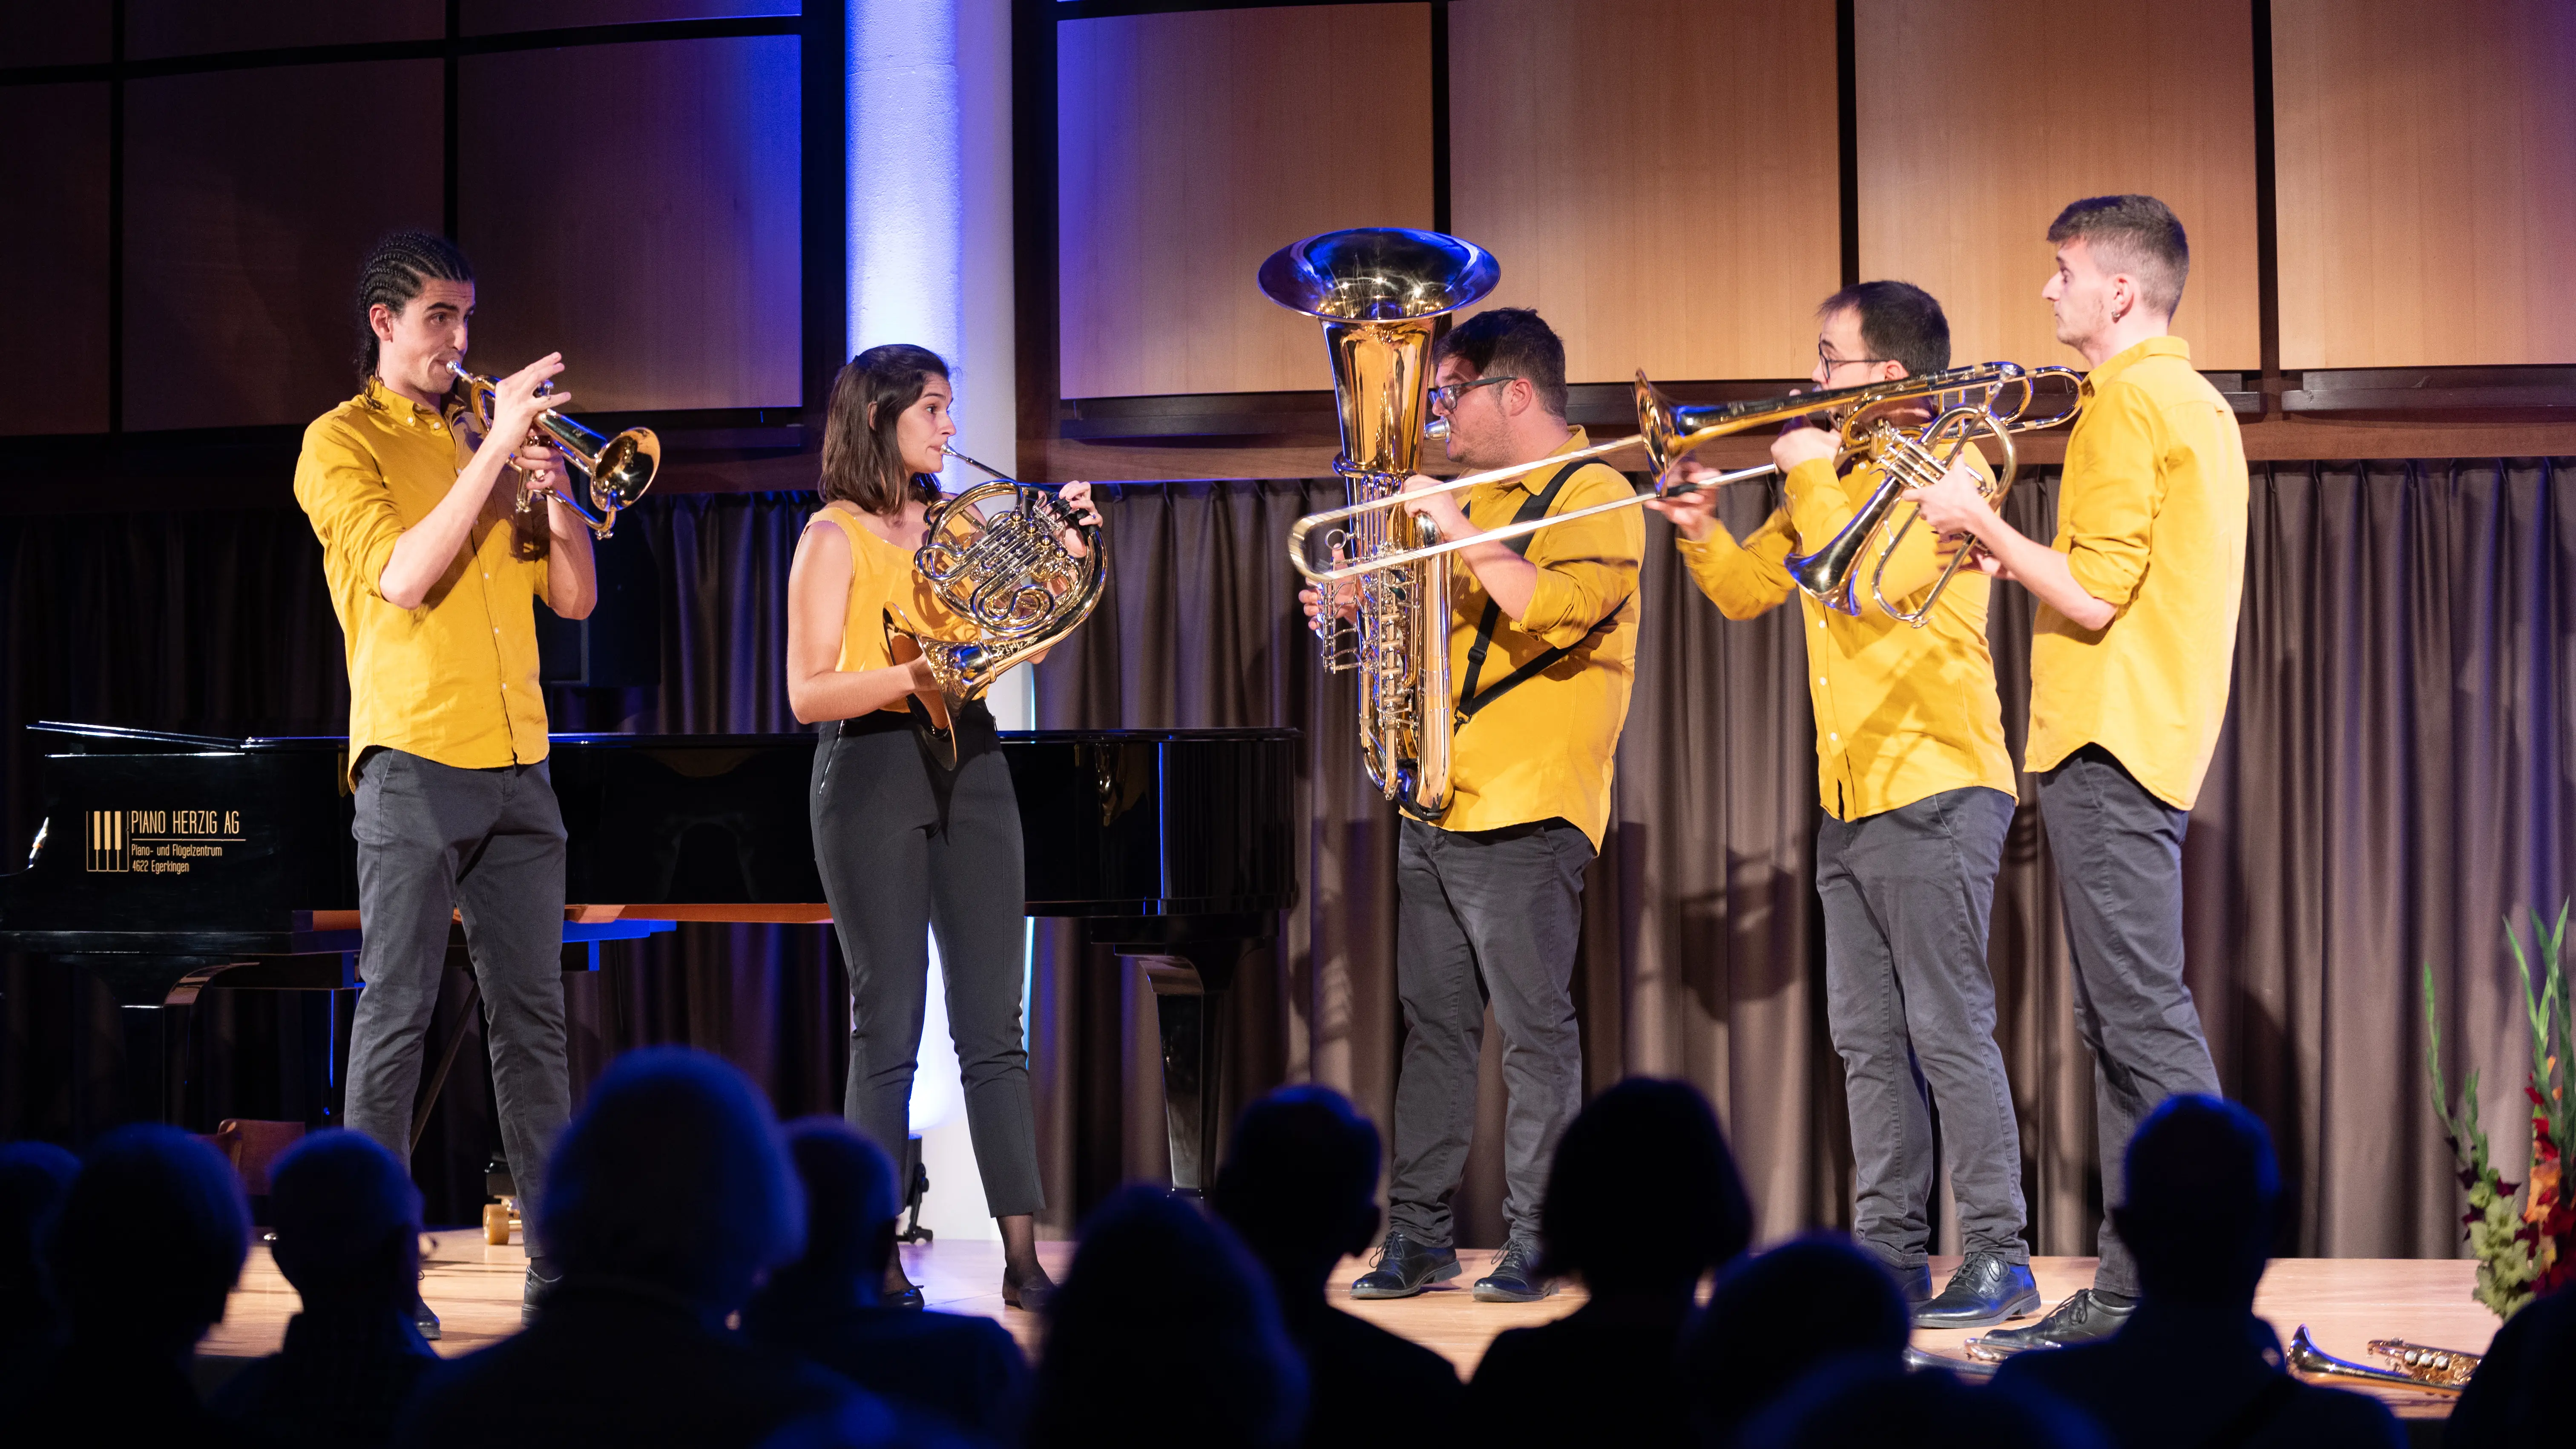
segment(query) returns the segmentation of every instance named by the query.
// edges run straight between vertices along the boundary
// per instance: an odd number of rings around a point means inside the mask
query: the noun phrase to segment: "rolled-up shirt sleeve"
[[[2092,597],[2122,610],[2132,601],[2148,568],[2154,525],[2161,503],[2158,460],[2162,453],[2162,422],[2153,400],[2140,388],[2116,384],[2099,390],[2087,405],[2086,427],[2070,442],[2059,502],[2059,530],[2053,547],[2066,555],[2073,581]]]
[[[381,575],[405,527],[375,455],[328,416],[309,427],[295,476],[294,493],[311,521],[333,572],[359,583],[371,596],[381,599]]]
[[[1645,535],[1641,508],[1627,508],[1549,527],[1532,534],[1528,558],[1538,569],[1538,579],[1525,615],[1515,621],[1521,630],[1558,647],[1571,647],[1636,592]],[[1552,517],[1635,494],[1624,476],[1609,466],[1587,465],[1562,490]]]
[[[1676,534],[1677,547],[1695,583],[1728,620],[1749,620],[1786,601],[1796,587],[1783,563],[1795,539],[1786,508],[1775,510],[1761,526],[1739,543],[1721,524],[1713,528],[1708,538],[1697,543]]]

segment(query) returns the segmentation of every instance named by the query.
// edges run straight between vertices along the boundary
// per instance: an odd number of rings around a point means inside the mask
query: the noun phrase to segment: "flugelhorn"
[[[2316,1381],[2355,1381],[2445,1395],[2458,1395],[2478,1368],[2482,1355],[2456,1350],[2429,1348],[2397,1339],[2371,1340],[2368,1348],[2391,1363],[2386,1369],[2328,1355],[2314,1345],[2305,1325],[2299,1325],[2285,1351],[2286,1368],[2301,1378]]]
[[[1995,440],[2003,457],[1993,483],[1980,489],[1990,501],[2007,493],[2018,470],[2012,435],[2068,422],[2080,406],[2080,392],[2058,412],[2031,415],[2041,379],[2061,379],[2073,388],[2081,382],[2069,368],[2051,366],[2028,370],[2008,362],[1996,362],[1924,377],[1895,379],[1858,390],[1872,395],[1840,408],[1838,457],[1866,452],[1885,473],[1880,485],[1836,537],[1811,552],[1783,560],[1793,580],[1825,606],[1858,616],[1858,567],[1907,490],[1937,482],[1961,450],[1974,445],[1981,435]],[[1870,596],[1888,615],[1920,629],[1955,573],[1972,555],[1968,548],[1957,549],[1913,610],[1899,609],[1884,596],[1888,565],[1917,518],[1911,513],[1876,551],[1877,562],[1870,576]],[[1909,429],[1885,414],[1886,405],[1931,400],[1936,415],[1921,427]]]
[[[942,693],[958,703],[981,696],[1006,670],[1055,644],[1077,627],[1099,602],[1107,576],[1095,525],[1087,524],[1051,490],[1024,483],[943,444],[942,452],[987,475],[987,479],[932,505],[925,513],[923,542],[914,555],[914,568],[940,601],[972,627],[977,637],[970,641],[940,640],[914,621],[890,620],[889,632],[912,635]],[[1078,555],[1063,542],[1067,532],[1082,540]],[[1008,505],[988,512],[985,505],[1008,498]]]
[[[549,408],[537,417],[523,445],[551,447],[563,455],[569,469],[582,477],[587,502],[570,489],[554,495],[600,538],[610,537],[618,511],[632,505],[650,486],[658,470],[660,447],[655,433],[639,426],[609,437]],[[471,430],[476,437],[488,435],[493,424],[498,386],[492,379],[464,370],[460,360],[446,364],[466,393],[463,400],[451,400],[446,410],[451,427]],[[533,508],[532,495],[522,491],[517,508],[524,512]]]

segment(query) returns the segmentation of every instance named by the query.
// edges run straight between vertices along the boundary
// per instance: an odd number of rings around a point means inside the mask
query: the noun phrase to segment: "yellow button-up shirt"
[[[1567,646],[1572,652],[1481,709],[1457,735],[1452,749],[1452,801],[1437,825],[1455,831],[1484,830],[1559,817],[1582,829],[1597,852],[1608,822],[1615,750],[1632,692],[1639,613],[1637,584],[1644,532],[1639,509],[1626,509],[1529,534],[1527,559],[1539,569],[1536,587],[1524,618],[1499,620],[1475,689],[1480,694],[1550,647]],[[1453,689],[1466,689],[1468,656],[1489,597],[1470,569],[1452,554],[1450,664]],[[1479,530],[1500,528],[1555,475],[1551,465],[1517,479],[1470,489],[1463,510]],[[1606,464],[1588,463],[1565,482],[1549,510],[1551,516],[1634,494],[1625,477]],[[1585,432],[1576,427],[1559,454],[1588,446]],[[1615,621],[1593,632],[1616,609]]]
[[[2169,336],[2149,339],[2102,362],[2082,383],[2082,410],[2067,444],[2053,547],[2066,555],[2076,584],[2118,611],[2104,629],[2085,631],[2043,603],[2035,621],[2026,768],[2040,773],[2087,744],[2100,744],[2155,796],[2179,809],[2191,809],[2212,757],[2227,703],[2243,578],[2250,482],[2238,423],[2221,395],[2191,367],[2187,343]]]
[[[1958,788],[1983,785],[2011,795],[2017,791],[1986,633],[1990,580],[1965,566],[1952,578],[1920,630],[1892,617],[1871,597],[1878,545],[1864,554],[1857,573],[1859,616],[1826,608],[1797,588],[1784,565],[1786,555],[1813,551],[1837,535],[1877,489],[1885,474],[1869,462],[1838,478],[1829,460],[1815,459],[1792,468],[1782,482],[1786,504],[1740,545],[1720,526],[1699,544],[1679,538],[1680,551],[1700,589],[1731,619],[1751,619],[1796,594],[1804,614],[1821,804],[1836,820],[1855,821]],[[1911,528],[1890,564],[1882,592],[1901,608],[1914,609],[1941,567],[1934,534],[1919,525]],[[1899,504],[1886,527],[1900,526],[1913,510]]]
[[[439,416],[371,379],[365,391],[308,425],[295,475],[295,493],[323,547],[327,585],[344,635],[351,692],[348,757],[353,768],[370,745],[394,748],[463,769],[538,762],[547,755],[547,719],[541,691],[533,609],[545,586],[546,563],[514,556],[511,518],[484,516],[417,609],[400,609],[380,595],[380,577],[400,535],[429,514],[448,493],[469,453]]]

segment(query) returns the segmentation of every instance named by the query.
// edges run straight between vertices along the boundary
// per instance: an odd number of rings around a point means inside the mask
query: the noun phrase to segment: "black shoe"
[[[1033,1313],[1042,1312],[1057,1287],[1042,1267],[1035,1270],[1032,1276],[1025,1278],[1014,1278],[1006,1271],[1002,1293],[1006,1305]]]
[[[535,1263],[531,1262],[527,1269],[523,1283],[522,1328],[534,1325],[541,1312],[546,1299],[561,1282],[561,1276],[544,1274]]]
[[[2005,1263],[1996,1253],[1970,1253],[1937,1296],[1914,1307],[1913,1326],[1930,1329],[1987,1329],[2039,1311],[2041,1300],[2028,1265]]]
[[[421,1300],[416,1297],[412,1310],[413,1323],[423,1339],[434,1341],[442,1337],[442,1326],[439,1317]]]
[[[899,1291],[882,1294],[880,1301],[882,1306],[904,1310],[926,1311],[926,1297],[922,1288],[915,1283]]]
[[[1455,1278],[1461,1272],[1454,1247],[1433,1248],[1417,1244],[1400,1229],[1389,1231],[1370,1271],[1351,1283],[1350,1294],[1355,1299],[1388,1299],[1408,1297],[1420,1293],[1431,1284]]]
[[[1480,1302],[1534,1302],[1553,1294],[1556,1286],[1553,1280],[1539,1277],[1533,1270],[1535,1252],[1523,1242],[1513,1241],[1496,1257],[1488,1274],[1473,1283],[1473,1296]]]
[[[2024,1328],[1999,1330],[1967,1341],[1969,1355],[1991,1363],[2024,1351],[2058,1348],[2099,1341],[2115,1334],[2135,1312],[2135,1301],[2112,1304],[2088,1287],[2067,1298],[2036,1323]]]

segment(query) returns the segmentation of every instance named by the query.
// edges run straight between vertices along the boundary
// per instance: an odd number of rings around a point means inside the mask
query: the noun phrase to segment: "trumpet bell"
[[[594,489],[614,500],[615,508],[631,507],[648,489],[659,471],[660,450],[657,436],[650,429],[631,428],[614,437],[598,452],[588,469]]]

